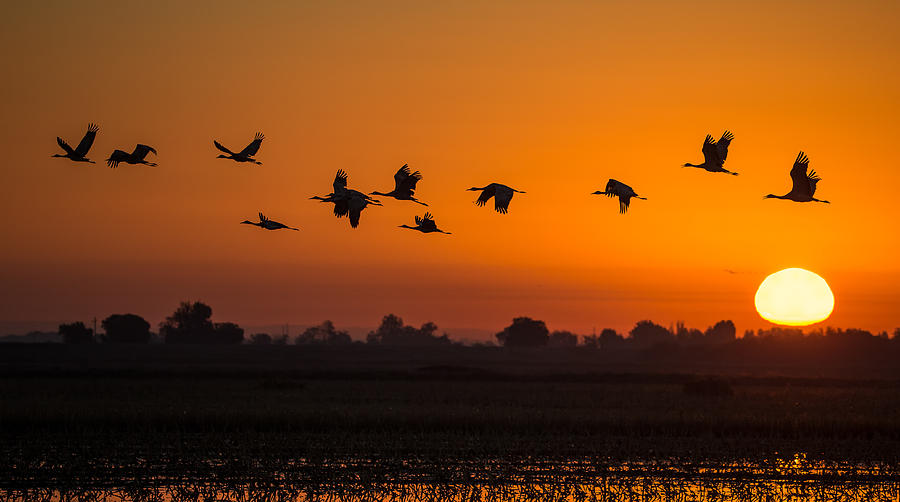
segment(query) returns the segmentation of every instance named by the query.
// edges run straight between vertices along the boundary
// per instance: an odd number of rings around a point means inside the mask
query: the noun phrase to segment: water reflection
[[[341,485],[295,488],[287,486],[262,486],[252,483],[237,485],[212,483],[153,487],[100,487],[88,489],[35,488],[10,490],[0,490],[0,499],[12,501],[86,501],[119,502],[242,501],[279,502],[336,501],[357,502],[382,501],[405,502],[436,501],[459,502],[520,500],[529,501],[779,501],[897,501],[900,496],[900,486],[896,482],[874,483],[843,483],[838,480],[818,483],[768,480],[693,480],[644,477],[632,478],[599,478],[595,484],[571,484],[566,482],[527,484],[421,484]]]
[[[253,501],[268,502],[345,501],[350,502],[387,501],[404,502],[437,501],[460,502],[521,500],[578,501],[833,501],[900,501],[900,473],[888,464],[857,465],[808,461],[802,454],[789,458],[757,463],[717,463],[664,461],[606,464],[593,460],[566,462],[529,460],[526,464],[497,461],[452,462],[439,465],[416,461],[374,462],[370,460],[324,463],[299,460],[282,466],[281,472],[229,473],[225,479],[214,474],[203,480],[194,476],[177,479],[150,476],[111,480],[93,475],[90,479],[28,478],[1,481],[0,496],[1,501],[78,501],[139,502],[148,501]]]

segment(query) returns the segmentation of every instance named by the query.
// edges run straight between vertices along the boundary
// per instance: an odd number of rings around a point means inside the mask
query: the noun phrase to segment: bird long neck
[[[52,157],[67,157],[67,155],[65,154],[56,154],[52,155]]]
[[[685,167],[698,167],[696,168],[704,167],[704,164],[700,164],[698,165],[696,164],[686,163],[682,166]]]
[[[788,196],[786,195],[781,196],[772,194],[768,194],[765,198],[787,199],[788,199]]]

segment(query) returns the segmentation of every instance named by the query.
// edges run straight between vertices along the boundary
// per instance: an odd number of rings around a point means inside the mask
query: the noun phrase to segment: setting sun
[[[788,268],[770,275],[762,282],[755,296],[755,306],[761,317],[776,324],[802,326],[813,324],[827,319],[834,308],[834,297],[831,290],[825,280],[815,273],[799,268]]]

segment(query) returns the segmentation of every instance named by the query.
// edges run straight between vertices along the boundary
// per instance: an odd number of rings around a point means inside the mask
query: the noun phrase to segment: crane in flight
[[[137,144],[134,150],[130,154],[122,150],[115,150],[106,161],[109,167],[114,168],[118,167],[119,163],[124,162],[130,164],[143,164],[152,167],[158,166],[156,163],[146,161],[145,158],[151,152],[155,155],[157,155],[157,151],[152,147],[142,144]]]
[[[416,226],[400,225],[399,228],[406,228],[416,230],[425,233],[438,233],[451,234],[450,232],[446,232],[438,229],[432,215],[427,212],[422,217],[416,216],[415,217]]]
[[[329,202],[334,204],[334,215],[339,218],[348,216],[352,228],[357,228],[359,224],[361,213],[368,205],[382,205],[379,201],[370,197],[364,193],[347,188],[348,182],[348,175],[342,170],[338,170],[333,183],[333,192],[325,196],[314,196],[310,198],[322,202]]]
[[[707,135],[705,139],[701,150],[704,156],[704,163],[697,165],[698,164],[685,163],[682,167],[694,167],[703,169],[709,172],[720,172],[734,175],[738,175],[738,173],[726,170],[723,166],[727,157],[729,145],[735,136],[727,129],[717,143],[711,135]]]
[[[298,228],[290,227],[284,224],[267,218],[263,213],[259,212],[258,214],[259,218],[259,222],[255,222],[247,220],[242,221],[241,224],[247,224],[254,225],[266,230],[274,230],[285,229],[298,231]]]
[[[484,206],[493,196],[494,200],[495,211],[505,215],[508,211],[508,207],[514,193],[525,193],[527,192],[517,190],[505,185],[497,183],[492,183],[484,187],[473,187],[466,190],[469,191],[482,191],[475,203],[477,206]]]
[[[415,191],[417,182],[421,180],[422,176],[419,171],[411,172],[407,164],[405,164],[394,174],[395,187],[392,191],[385,193],[374,191],[369,194],[379,196],[392,197],[398,200],[407,200],[415,202],[422,205],[427,206],[427,204],[418,200],[413,196]]]
[[[68,158],[73,161],[78,162],[96,163],[86,157],[94,141],[99,128],[96,124],[90,123],[85,134],[75,149],[71,148],[67,142],[61,138],[57,136],[57,144],[67,153],[63,154],[55,154],[51,157],[59,157]]]
[[[231,159],[237,162],[249,162],[259,165],[263,164],[252,157],[257,153],[264,138],[262,133],[257,132],[253,141],[242,150],[236,153],[225,147],[216,140],[214,140],[214,144],[217,149],[228,155],[219,154],[217,158]]]
[[[815,193],[817,184],[822,179],[812,170],[807,172],[809,165],[809,159],[803,151],[800,151],[796,159],[790,172],[790,176],[792,180],[792,189],[788,194],[781,196],[770,194],[766,195],[765,198],[772,198],[790,200],[797,202],[814,202],[831,203],[826,200],[820,200],[813,197]]]
[[[643,200],[648,200],[644,197],[641,197],[629,186],[623,183],[613,179],[609,179],[605,189],[605,191],[596,191],[591,194],[606,195],[611,198],[614,197],[619,197],[620,210],[618,211],[622,214],[625,214],[630,204],[631,197]]]

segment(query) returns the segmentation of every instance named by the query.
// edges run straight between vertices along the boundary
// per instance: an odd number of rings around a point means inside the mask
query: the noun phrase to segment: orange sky
[[[331,317],[338,325],[373,326],[390,311],[410,322],[499,330],[518,314],[541,318],[555,329],[629,328],[640,318],[703,327],[728,317],[742,330],[768,326],[753,310],[754,290],[767,274],[793,265],[816,271],[832,285],[837,305],[828,324],[890,330],[899,326],[900,276],[896,193],[900,180],[895,144],[900,133],[899,3],[893,2],[569,2],[552,3],[274,2],[262,8],[246,2],[24,2],[6,6],[0,33],[3,109],[0,170],[3,245],[0,249],[0,321],[69,321],[133,311],[156,324],[184,298],[211,303],[215,318],[244,324],[313,323]],[[417,193],[451,237],[396,229],[422,212],[416,204],[391,200],[365,212],[356,231],[308,196],[327,193],[337,168],[348,171],[352,189],[389,190],[393,172],[404,163],[424,174]],[[89,157],[98,160],[141,141],[159,149],[158,167],[87,165],[52,158],[57,134],[76,144],[91,120],[102,127]],[[817,194],[832,205],[763,200],[762,195],[790,191],[789,168],[802,148],[822,178]],[[726,167],[742,174],[734,177],[678,167],[685,162],[699,163],[704,134],[719,136],[726,127],[735,133]],[[516,195],[506,216],[472,204],[477,194],[463,190],[497,181],[529,193]],[[212,138],[241,149],[258,129],[266,135],[256,168],[215,158]],[[611,177],[626,182],[649,201],[635,201],[624,217],[613,200],[590,195]],[[237,223],[260,210],[302,232],[267,232]]]

